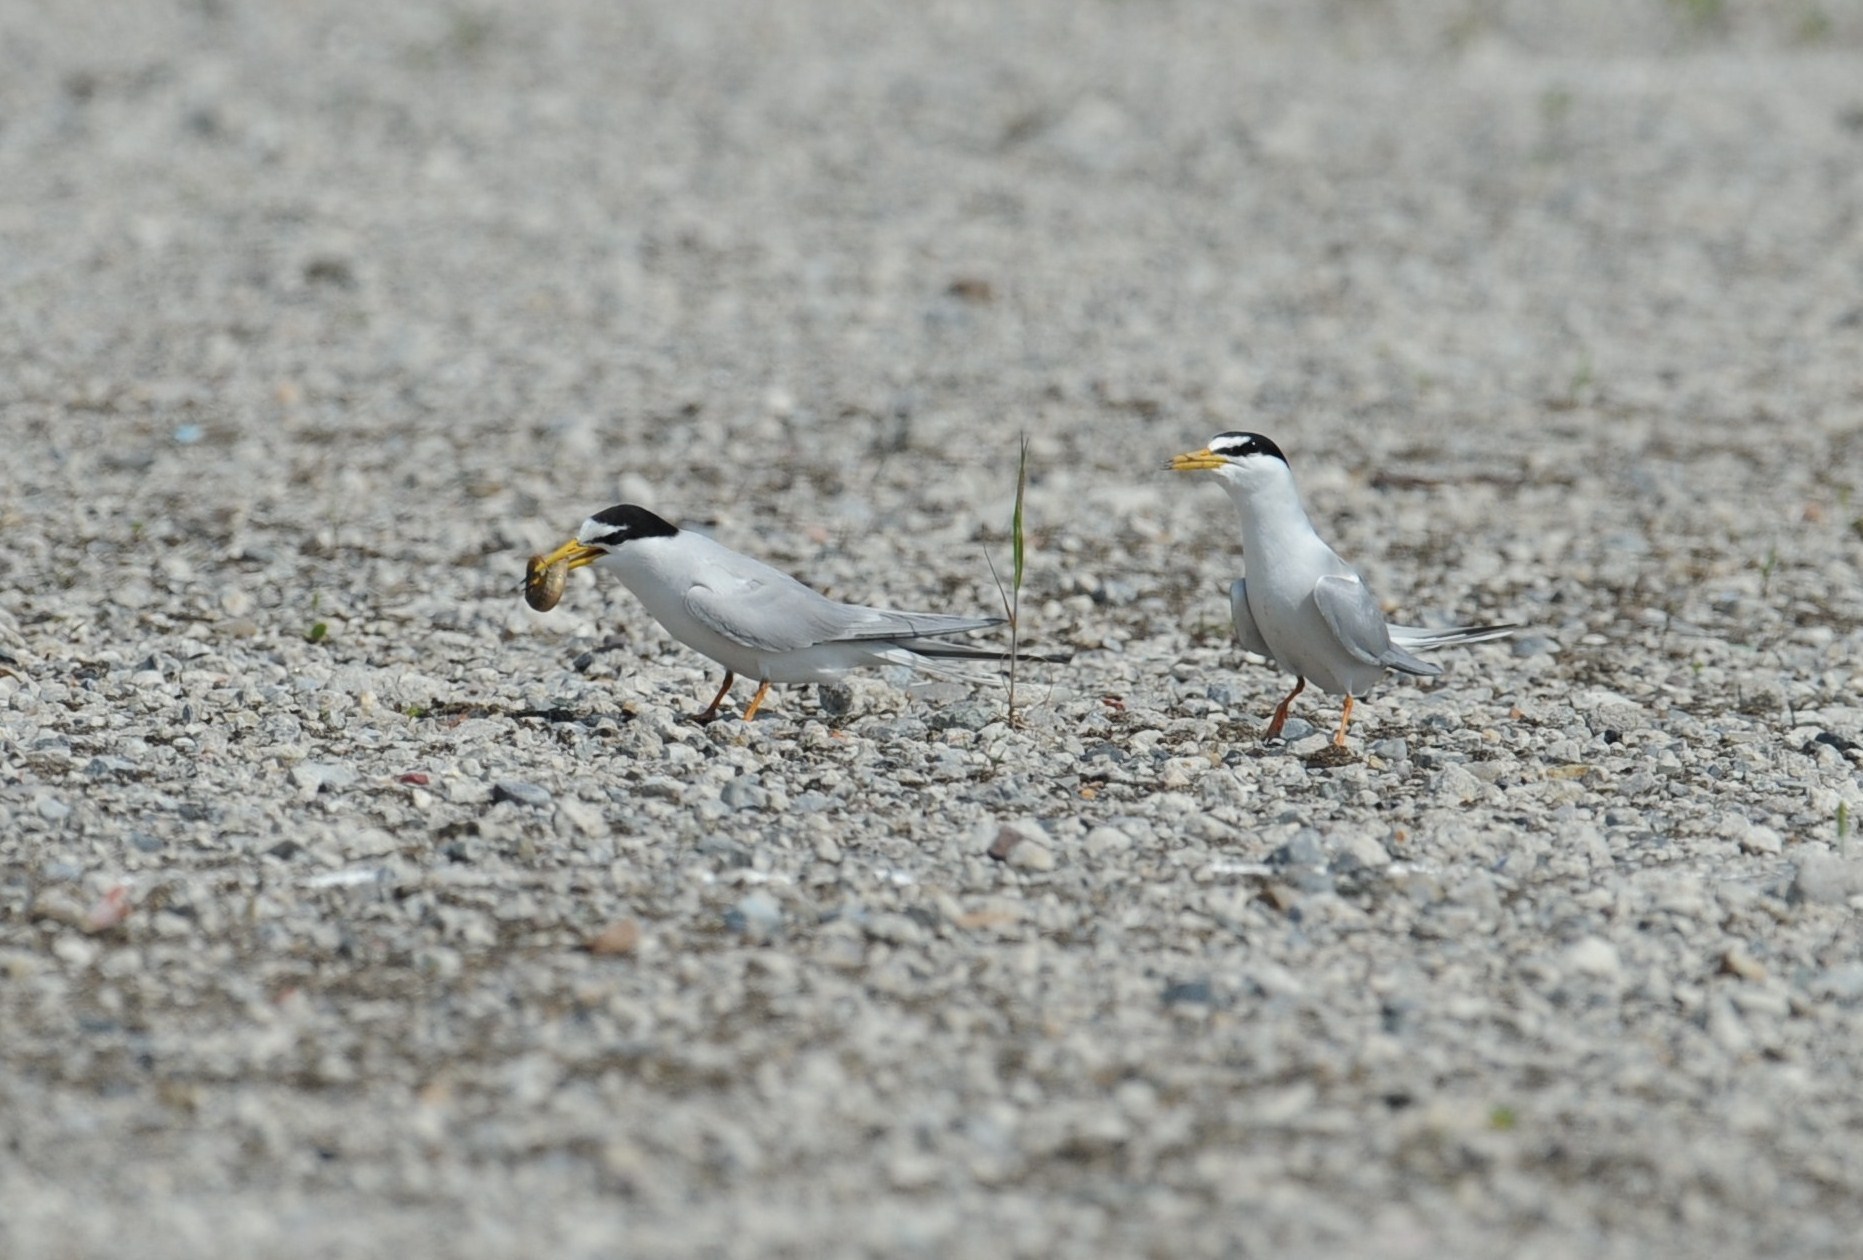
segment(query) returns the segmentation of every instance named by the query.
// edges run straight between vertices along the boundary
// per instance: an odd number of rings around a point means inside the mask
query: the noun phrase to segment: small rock
[[[443,783],[443,794],[448,802],[454,804],[476,804],[483,803],[485,799],[485,791],[481,782],[459,777],[449,777]]]
[[[1206,978],[1167,985],[1161,996],[1164,1004],[1168,1006],[1181,1005],[1212,1005],[1214,998],[1210,981]]]
[[[1129,849],[1132,843],[1131,837],[1118,828],[1110,826],[1098,826],[1090,830],[1085,837],[1084,844],[1085,850],[1090,857],[1100,858]]]
[[[67,934],[57,937],[52,946],[52,952],[57,958],[75,968],[84,968],[90,966],[101,952],[101,946],[76,934]]]
[[[1807,986],[1814,995],[1845,1003],[1863,1001],[1863,962],[1850,962],[1827,970],[1814,977]]]
[[[1409,750],[1407,740],[1400,738],[1388,738],[1376,741],[1367,747],[1367,752],[1388,762],[1397,762],[1409,760]]]
[[[871,915],[863,921],[862,926],[867,935],[873,939],[896,945],[905,945],[923,942],[927,937],[926,930],[908,915],[894,912],[888,912]]]
[[[737,810],[760,810],[766,805],[768,798],[767,793],[747,776],[740,776],[726,784],[721,793],[721,799],[727,807]]]
[[[783,913],[780,905],[770,893],[758,889],[743,898],[724,915],[727,928],[753,941],[766,941],[776,936],[781,930],[783,923]]]
[[[72,812],[72,807],[49,795],[41,795],[34,800],[34,812],[43,820],[54,823],[61,822],[68,818]]]
[[[1828,852],[1810,852],[1799,858],[1791,887],[1792,899],[1814,904],[1839,904],[1863,889],[1863,863],[1848,860]]]
[[[1046,833],[1039,824],[1027,819],[1001,825],[987,852],[988,856],[1022,870],[1037,871],[1051,871],[1055,865],[1054,855],[1046,842]]]
[[[492,803],[507,802],[539,808],[547,808],[552,804],[553,796],[548,790],[539,785],[523,781],[505,781],[494,782],[491,795]]]
[[[933,730],[946,730],[955,728],[978,731],[996,721],[1000,715],[1000,709],[978,701],[971,701],[957,704],[941,710],[932,716],[930,725]]]
[[[587,948],[590,953],[599,956],[627,956],[635,953],[642,938],[642,929],[638,920],[630,917],[612,922],[588,941]]]
[[[100,777],[118,773],[129,773],[136,769],[135,763],[120,757],[104,755],[92,758],[86,765],[86,773],[92,776]]]
[[[1298,832],[1294,837],[1271,852],[1268,858],[1269,865],[1279,868],[1296,867],[1319,867],[1325,864],[1325,855],[1316,832],[1309,829]]]
[[[1512,653],[1517,658],[1529,658],[1538,656],[1555,654],[1561,651],[1561,645],[1555,640],[1545,634],[1527,634],[1515,637],[1512,641]]]
[[[1565,961],[1572,970],[1602,980],[1616,979],[1621,973],[1621,964],[1617,949],[1607,941],[1597,936],[1588,936],[1576,942],[1566,950]]]
[[[1035,872],[1046,872],[1055,869],[1056,860],[1052,851],[1044,842],[1032,840],[1024,840],[1013,847],[1008,856],[1008,864],[1020,870]]]
[[[602,834],[606,826],[603,814],[600,808],[592,804],[567,798],[556,805],[557,830],[564,833],[594,836]]]
[[[1747,826],[1740,834],[1738,841],[1741,851],[1752,855],[1771,856],[1779,855],[1783,849],[1783,838],[1779,832],[1769,827],[1758,825]]]
[[[818,860],[832,864],[841,862],[843,856],[841,847],[833,837],[825,834],[817,837],[814,843],[814,851]]]
[[[1622,732],[1640,730],[1653,725],[1649,714],[1640,706],[1624,701],[1601,703],[1590,718],[1590,724],[1594,732],[1611,731]]]
[[[87,910],[79,926],[85,933],[94,934],[118,926],[127,918],[134,906],[128,886],[118,884],[105,891]]]
[[[1478,778],[1461,765],[1449,765],[1434,775],[1431,782],[1432,791],[1438,796],[1457,804],[1466,804],[1482,797],[1486,789]]]
[[[343,764],[305,761],[294,765],[290,772],[291,779],[307,794],[312,795],[325,790],[339,790],[354,783],[359,776],[353,767]]]
[[[1750,1053],[1754,1040],[1727,997],[1716,995],[1710,998],[1702,1018],[1703,1026],[1713,1041],[1728,1055],[1738,1057]]]
[[[1765,979],[1767,974],[1765,969],[1742,945],[1736,944],[1724,951],[1720,961],[1720,970],[1725,974],[1733,975],[1749,981],[1760,981]]]
[[[1372,837],[1361,833],[1348,838],[1338,848],[1332,861],[1341,871],[1361,870],[1382,870],[1391,863],[1390,855],[1379,841]]]

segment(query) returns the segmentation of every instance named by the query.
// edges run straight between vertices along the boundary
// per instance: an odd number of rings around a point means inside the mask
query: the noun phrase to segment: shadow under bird
[[[1214,473],[1240,513],[1246,576],[1230,586],[1231,617],[1240,646],[1297,675],[1296,687],[1278,704],[1263,738],[1279,736],[1293,702],[1309,681],[1330,694],[1344,694],[1344,710],[1332,744],[1343,748],[1355,698],[1364,695],[1391,670],[1418,676],[1439,676],[1442,667],[1420,659],[1414,653],[1507,637],[1520,627],[1510,624],[1431,629],[1390,624],[1359,574],[1321,539],[1303,507],[1286,457],[1274,442],[1254,432],[1223,432],[1205,448],[1173,457],[1170,470]]]
[[[726,668],[723,684],[698,721],[714,719],[739,674],[761,684],[743,714],[752,721],[773,684],[824,683],[856,668],[890,665],[927,669],[933,661],[997,661],[1009,659],[1007,652],[947,641],[943,638],[1003,625],[1003,619],[892,610],[835,602],[767,564],[733,551],[703,534],[681,529],[645,508],[625,503],[594,514],[559,549],[532,559],[526,585],[527,600],[542,611],[554,605],[567,570],[592,565],[612,572],[674,639]],[[1019,653],[1024,659],[1066,660],[1058,657]]]

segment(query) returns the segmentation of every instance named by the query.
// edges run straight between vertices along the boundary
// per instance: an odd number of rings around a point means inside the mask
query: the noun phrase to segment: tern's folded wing
[[[878,609],[834,601],[772,569],[766,573],[739,573],[714,585],[694,585],[684,599],[688,613],[701,624],[735,642],[763,651],[791,651],[836,642],[898,641],[909,646],[912,640],[969,632],[1000,624],[1000,619]]]
[[[1355,577],[1327,576],[1316,581],[1314,599],[1322,618],[1339,643],[1354,659],[1369,665],[1385,664],[1384,656],[1391,646],[1384,616],[1375,599],[1362,581]]]
[[[1393,644],[1385,618],[1375,598],[1358,578],[1328,575],[1316,583],[1314,597],[1320,614],[1343,648],[1356,659],[1367,664],[1380,665],[1414,675],[1431,676],[1441,673],[1440,667],[1421,660]]]
[[[764,652],[797,651],[842,637],[846,620],[843,606],[774,571],[769,579],[739,576],[711,585],[694,585],[685,593],[685,610],[700,624],[735,643]]]

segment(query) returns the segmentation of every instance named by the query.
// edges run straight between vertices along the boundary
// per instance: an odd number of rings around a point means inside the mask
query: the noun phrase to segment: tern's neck
[[[1274,478],[1255,478],[1253,484],[1244,486],[1225,481],[1223,486],[1240,514],[1245,550],[1259,555],[1262,550],[1277,551],[1318,536],[1302,504],[1293,479],[1290,475]]]

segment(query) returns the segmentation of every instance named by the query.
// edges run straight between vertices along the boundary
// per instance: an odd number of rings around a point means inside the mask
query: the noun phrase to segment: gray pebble
[[[735,810],[758,810],[764,808],[768,800],[768,794],[748,776],[742,776],[727,783],[721,791],[721,798],[724,804]]]
[[[1841,857],[1833,853],[1813,851],[1805,853],[1798,859],[1791,887],[1792,895],[1798,900],[1815,904],[1838,904],[1863,891],[1863,860]]]
[[[494,783],[491,792],[492,803],[509,802],[535,808],[547,808],[553,803],[553,796],[548,790],[537,784],[515,780],[502,780]]]
[[[290,777],[300,788],[309,793],[331,790],[339,790],[355,783],[359,775],[353,765],[337,762],[316,762],[306,761],[298,763],[291,768]]]
[[[739,900],[725,915],[726,927],[752,941],[769,941],[780,933],[783,926],[783,911],[776,899],[764,890],[755,890]]]
[[[1268,859],[1270,865],[1281,868],[1296,867],[1319,867],[1324,865],[1326,860],[1318,833],[1309,829],[1301,831],[1271,852]]]
[[[1551,637],[1543,634],[1529,633],[1516,635],[1509,640],[1513,657],[1522,659],[1557,654],[1562,650],[1561,645]]]

